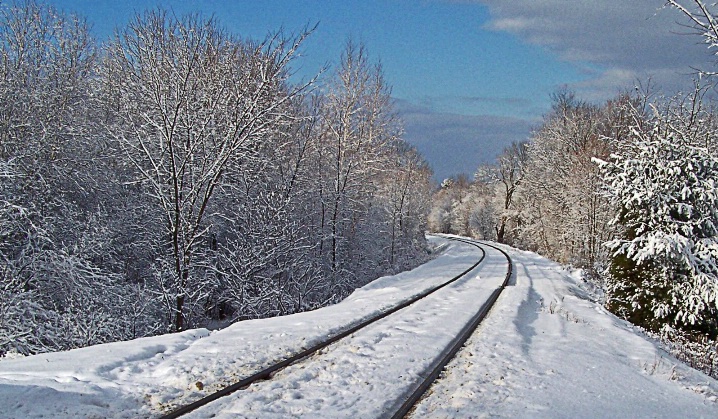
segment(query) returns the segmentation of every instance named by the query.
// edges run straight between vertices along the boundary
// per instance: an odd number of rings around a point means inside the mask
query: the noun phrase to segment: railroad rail
[[[384,416],[388,418],[400,418],[406,415],[438,376],[443,368],[464,344],[488,312],[511,277],[512,267],[511,260],[503,250],[491,245],[460,238],[446,237],[446,238],[475,246],[481,251],[481,257],[475,263],[459,274],[436,286],[431,287],[412,297],[386,310],[376,314],[310,347],[271,365],[254,374],[194,402],[180,407],[161,417],[161,419],[177,418],[259,381],[269,379],[276,372],[319,351],[324,348],[351,335],[360,330],[399,311],[454,283],[479,266],[486,256],[486,252],[482,246],[491,247],[498,250],[504,254],[509,262],[509,269],[502,286],[493,292],[488,300],[473,317],[470,321],[442,352],[420,378],[409,394],[405,394]]]

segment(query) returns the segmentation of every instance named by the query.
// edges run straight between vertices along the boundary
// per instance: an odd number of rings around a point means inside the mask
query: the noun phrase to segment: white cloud
[[[532,20],[524,17],[514,17],[508,18],[498,19],[492,22],[490,26],[491,29],[502,31],[517,32],[527,31],[532,27],[536,26],[536,22],[532,22]]]
[[[529,42],[546,47],[564,60],[580,63],[590,63],[595,66],[592,70],[592,79],[574,86],[578,91],[599,99],[614,95],[619,90],[635,84],[637,80],[646,80],[650,78],[659,86],[668,91],[686,89],[692,68],[710,69],[713,65],[713,60],[698,36],[680,36],[688,31],[678,23],[686,24],[686,20],[678,11],[664,6],[664,0],[510,0],[477,0],[489,7],[492,18],[486,27],[492,30],[509,32]]]

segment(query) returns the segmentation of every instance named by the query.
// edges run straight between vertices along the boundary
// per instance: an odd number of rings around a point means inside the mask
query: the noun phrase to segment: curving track
[[[417,383],[413,391],[411,391],[407,397],[399,401],[386,417],[390,417],[394,419],[404,418],[412,409],[439,376],[441,372],[448,363],[452,359],[474,332],[480,323],[486,316],[495,303],[504,288],[508,285],[513,273],[513,264],[509,255],[504,251],[498,247],[483,242],[483,245],[497,250],[504,255],[508,263],[508,267],[507,272],[501,287],[496,289],[482,306],[451,343],[440,355],[432,365],[427,374],[421,379]],[[461,240],[468,243],[472,243],[471,241]]]
[[[282,417],[289,411],[257,411],[270,400],[281,400],[285,394],[292,394],[292,399],[303,399],[302,390],[309,394],[320,394],[324,391],[338,391],[335,387],[357,383],[332,383],[343,377],[352,376],[354,381],[362,381],[379,395],[386,396],[386,400],[369,401],[379,408],[371,415],[395,418],[403,417],[434,381],[443,368],[461,347],[486,315],[511,276],[511,261],[503,251],[488,244],[453,238],[481,249],[481,256],[477,262],[460,274],[334,336],[217,392],[168,414],[162,418],[175,418],[197,410],[196,415],[201,416],[245,415],[245,417]],[[446,338],[440,338],[438,342],[424,341],[416,325],[434,321],[437,327],[446,327]],[[474,293],[476,302],[481,301],[479,310],[467,316],[462,307],[453,307],[462,293]],[[236,402],[236,397],[224,397],[257,382],[272,378],[277,373],[277,378],[270,388],[258,388],[270,385],[253,386],[246,391],[249,401]],[[373,356],[377,361],[368,368],[366,363],[360,365],[364,375],[354,375],[342,372],[344,368],[356,368],[351,357]],[[396,363],[416,364],[398,377],[399,384],[392,382],[390,387],[400,389],[398,393],[382,389],[382,383],[396,379],[392,376]],[[343,395],[339,398],[348,400],[353,408],[369,414],[362,406],[364,391]],[[330,416],[351,411],[335,405],[322,413]],[[435,346],[431,356],[413,356],[426,346]],[[487,257],[487,249],[491,252],[491,267],[479,266]],[[508,261],[508,269],[496,260],[499,251]],[[302,409],[292,411],[294,415],[317,415]],[[309,390],[310,385],[323,387],[331,390]],[[497,281],[501,269],[509,271]],[[481,281],[474,281],[477,271],[481,276]],[[296,374],[304,374],[307,378],[298,379]],[[291,384],[282,386],[281,379]],[[452,312],[455,308],[462,313]]]

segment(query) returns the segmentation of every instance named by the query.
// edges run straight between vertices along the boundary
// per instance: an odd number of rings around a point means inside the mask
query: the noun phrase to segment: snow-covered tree
[[[292,82],[290,65],[310,28],[287,38],[281,32],[260,42],[241,39],[220,29],[216,21],[195,15],[179,17],[160,8],[137,16],[108,43],[98,49],[84,19],[29,0],[0,4],[0,356],[11,349],[27,354],[132,338],[219,320],[226,321],[270,316],[312,309],[343,298],[356,287],[384,272],[413,266],[424,249],[425,197],[431,175],[420,156],[404,143],[381,67],[370,64],[363,47],[349,46],[339,68],[325,90],[306,97],[315,81]]]
[[[391,270],[399,271],[409,266],[415,261],[417,253],[424,248],[424,233],[426,229],[427,215],[429,208],[429,198],[432,192],[432,186],[430,181],[431,171],[427,164],[414,148],[400,140],[395,142],[388,157],[381,179],[378,196],[379,217],[383,218],[386,226],[381,233],[388,238],[382,248],[382,252],[389,255],[388,264]]]
[[[378,186],[378,176],[382,173],[385,153],[400,132],[392,106],[389,87],[386,83],[381,66],[370,63],[366,48],[349,41],[346,46],[341,61],[322,96],[320,111],[320,142],[317,154],[317,167],[323,179],[319,189],[321,195],[319,229],[323,235],[319,242],[320,253],[326,256],[333,273],[340,277],[349,277],[368,267],[363,259],[372,247],[364,240],[375,240],[369,237],[377,232],[365,230],[373,198]]]
[[[614,143],[622,141],[622,131],[615,129],[620,123],[625,103],[630,103],[630,98],[622,96],[601,106],[579,101],[571,91],[560,91],[553,96],[554,102],[552,112],[546,116],[543,124],[532,136],[527,147],[527,158],[522,171],[523,175],[521,184],[515,193],[515,206],[522,224],[518,231],[517,244],[536,251],[561,262],[591,269],[605,256],[599,244],[609,238],[610,229],[606,226],[612,211],[597,193],[601,179],[598,169],[590,160],[594,157],[607,157]]]
[[[514,143],[505,149],[499,157],[498,162],[494,169],[487,172],[492,181],[500,187],[500,195],[503,199],[503,203],[497,210],[499,217],[495,224],[495,230],[496,240],[501,243],[507,242],[507,226],[516,225],[518,221],[518,212],[514,208],[514,196],[517,190],[521,185],[524,174],[524,168],[528,160],[528,150],[527,143],[523,142],[519,143]]]
[[[91,112],[89,87],[96,62],[97,50],[85,20],[75,15],[61,13],[52,7],[29,0],[0,4],[0,294],[0,353],[10,350],[26,353],[75,347],[91,342],[100,343],[123,335],[123,329],[116,321],[117,309],[123,305],[121,287],[112,275],[100,275],[103,269],[104,231],[94,229],[103,224],[102,213],[97,207],[104,177],[98,167],[100,143],[93,140],[87,117]],[[118,291],[118,297],[98,307],[108,293]],[[77,322],[76,316],[86,320],[83,330],[73,327]]]
[[[286,81],[289,75],[287,67],[305,34],[291,40],[273,36],[261,43],[240,41],[220,30],[214,19],[204,19],[198,16],[177,17],[163,10],[155,10],[136,17],[108,48],[102,73],[105,77],[108,120],[106,132],[122,147],[146,188],[147,194],[162,211],[166,234],[163,245],[167,247],[170,258],[160,273],[170,297],[175,329],[185,328],[186,302],[200,302],[206,278],[196,254],[211,227],[207,214],[230,169],[251,159],[265,137],[270,136],[288,116],[283,105],[306,86],[291,87]]]
[[[700,331],[715,336],[718,329],[718,157],[700,144],[694,134],[694,127],[702,123],[695,113],[681,117],[675,113],[657,111],[649,126],[634,125],[629,139],[607,161],[597,160],[605,180],[605,194],[619,210],[613,222],[621,227],[622,234],[607,243],[612,253],[607,292],[609,308],[644,326],[657,330],[663,323],[670,322],[684,329]]]

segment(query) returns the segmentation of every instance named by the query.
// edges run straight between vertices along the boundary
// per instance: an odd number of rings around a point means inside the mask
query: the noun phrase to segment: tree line
[[[431,230],[480,237],[535,251],[559,262],[584,269],[587,278],[603,293],[602,302],[614,313],[660,336],[683,358],[712,375],[718,374],[718,155],[718,114],[710,97],[714,89],[712,72],[706,71],[699,75],[693,91],[666,98],[653,91],[650,83],[599,104],[587,103],[565,88],[552,95],[552,107],[527,141],[516,143],[505,149],[495,164],[479,167],[473,179],[461,176],[445,180],[435,197],[429,221]],[[694,0],[689,7],[676,1],[667,2],[687,16],[696,31],[714,52],[718,45],[718,9],[699,0]]]
[[[364,47],[349,41],[335,69],[299,82],[291,70],[312,27],[290,37],[279,31],[260,41],[244,39],[223,29],[217,20],[199,15],[177,16],[160,8],[140,13],[101,46],[92,36],[86,19],[31,0],[3,5],[0,17],[0,355],[12,351],[27,354],[64,349],[246,319],[300,312],[336,302],[377,276],[411,267],[426,254],[425,231],[431,172],[421,156],[405,142],[380,65],[371,62]]]

